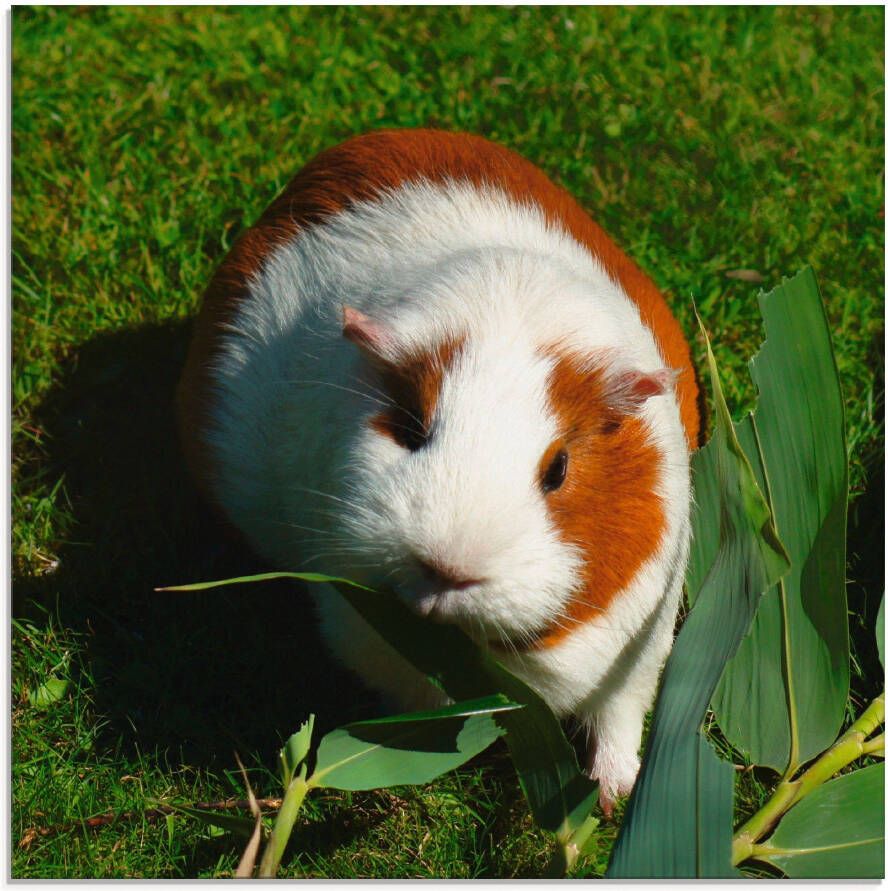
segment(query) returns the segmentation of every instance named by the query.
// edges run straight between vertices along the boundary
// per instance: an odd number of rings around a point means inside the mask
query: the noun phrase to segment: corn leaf
[[[694,605],[684,624],[665,667],[642,768],[606,873],[611,878],[678,878],[731,876],[732,766],[721,762],[701,735],[701,723],[727,660],[733,655],[750,626],[761,596],[787,570],[788,560],[772,526],[769,509],[750,465],[737,440],[721,390],[715,360],[706,341],[717,423],[711,442],[694,458],[698,480],[702,469],[709,475],[702,483],[717,496],[710,534],[718,533],[707,573],[702,577]]]
[[[309,582],[322,582],[339,583],[362,590],[371,590],[359,584],[343,578],[333,577],[316,573],[275,571],[257,574],[211,581],[159,587],[155,587],[154,591],[191,592],[238,584],[250,584],[265,581],[284,579],[290,579]]]
[[[775,527],[791,559],[791,570],[762,599],[750,633],[727,668],[712,703],[719,723],[728,739],[755,763],[783,771],[792,763],[793,768],[821,752],[834,740],[842,724],[849,683],[849,657],[845,573],[845,536],[848,481],[842,398],[824,309],[812,270],[806,269],[760,299],[767,340],[749,365],[759,393],[757,408],[737,428],[737,436],[771,509]],[[692,600],[711,561],[717,504],[710,480],[700,467],[695,477],[697,509],[694,522],[695,540],[688,580],[688,594]]]
[[[730,865],[731,861],[733,814],[734,769],[733,765],[719,758],[710,743],[702,733],[696,733],[698,761],[695,792],[696,813],[698,836],[695,842],[696,867],[693,875],[709,877],[737,877]]]
[[[841,776],[814,790],[784,816],[771,838],[756,850],[755,857],[775,865],[792,878],[884,878],[884,763],[879,763]]]
[[[310,785],[356,791],[373,789],[396,785],[412,785],[426,783],[462,764],[483,750],[506,731],[497,722],[498,715],[521,708],[500,694],[469,702],[455,704],[439,710],[387,717],[382,719],[352,723],[328,733],[319,744],[315,770],[309,780]]]

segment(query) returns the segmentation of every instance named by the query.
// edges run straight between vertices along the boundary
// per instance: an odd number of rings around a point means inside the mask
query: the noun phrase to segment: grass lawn
[[[13,777],[14,877],[199,877],[232,875],[242,844],[181,817],[153,820],[138,816],[153,800],[204,801],[244,796],[233,752],[243,757],[258,795],[276,796],[275,749],[313,711],[321,731],[377,712],[377,702],[323,654],[304,597],[283,584],[191,594],[153,594],[154,586],[258,571],[255,559],[222,532],[199,502],[181,466],[173,422],[172,395],[203,286],[230,245],[301,165],[321,149],[356,133],[384,126],[428,125],[477,132],[517,149],[570,189],[666,291],[687,332],[694,332],[692,296],[713,338],[729,401],[739,416],[754,398],[745,365],[760,339],[756,294],[810,262],[817,273],[829,315],[846,399],[852,490],[848,572],[852,633],[868,639],[883,587],[883,9],[877,8],[173,8],[16,8],[13,12]],[[503,747],[495,747],[471,765],[425,788],[361,794],[329,793],[310,801],[285,861],[284,876],[537,876],[549,858],[548,841],[533,827]],[[882,683],[874,653],[854,647],[852,708]],[[576,875],[602,874],[617,828],[605,824]],[[110,810],[136,815],[94,831],[75,822]],[[752,810],[763,789],[751,776],[740,784],[739,811]]]

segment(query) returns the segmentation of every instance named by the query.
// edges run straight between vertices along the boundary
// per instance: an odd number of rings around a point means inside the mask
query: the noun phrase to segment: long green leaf
[[[308,781],[310,785],[356,791],[373,789],[396,785],[412,785],[425,783],[460,765],[483,750],[506,731],[498,723],[496,717],[521,707],[498,695],[454,705],[435,711],[395,716],[377,720],[352,723],[328,733],[320,742],[315,770]]]
[[[253,835],[255,824],[253,817],[244,817],[222,812],[199,809],[189,806],[167,801],[165,802],[157,802],[158,805],[168,807],[177,812],[197,820],[202,823],[222,829],[248,839]]]
[[[660,878],[720,877],[732,875],[730,855],[732,767],[720,762],[699,734],[708,704],[728,659],[733,655],[748,629],[762,594],[787,570],[788,561],[771,522],[769,510],[748,460],[739,445],[724,401],[713,356],[707,340],[707,353],[714,398],[717,426],[710,442],[703,450],[696,464],[714,476],[705,482],[717,496],[714,523],[719,534],[708,571],[701,582],[693,608],[683,626],[665,668],[642,768],[611,858],[607,877]]]
[[[155,587],[155,591],[191,592],[238,584],[247,584],[280,579],[287,579],[311,582],[339,583],[354,588],[367,591],[372,590],[357,583],[344,578],[334,577],[316,573],[276,571],[246,576],[210,581],[160,587]]]
[[[718,721],[729,740],[757,763],[782,771],[814,757],[834,740],[843,718],[849,680],[848,638],[844,573],[847,482],[843,405],[825,314],[813,272],[807,269],[760,299],[767,340],[749,366],[760,395],[754,413],[737,426],[737,436],[771,508],[776,529],[789,554],[792,568],[762,600],[750,632],[727,668],[712,702]],[[714,492],[698,465],[695,480],[694,546],[687,581],[691,600],[702,581],[713,554],[713,520],[718,511]]]
[[[792,878],[884,878],[884,762],[851,772],[834,779],[812,792],[786,814],[769,840],[757,848],[754,856],[778,867]]]
[[[362,727],[384,725],[394,723],[401,724],[409,722],[436,721],[443,719],[485,714],[494,714],[501,715],[522,709],[524,706],[511,701],[502,694],[494,694],[474,699],[451,703],[436,709],[384,716],[353,723],[348,727]]]

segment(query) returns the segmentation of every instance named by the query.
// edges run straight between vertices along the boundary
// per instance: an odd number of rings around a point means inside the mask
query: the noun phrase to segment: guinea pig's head
[[[657,492],[660,455],[643,408],[650,398],[670,391],[674,374],[666,368],[647,373],[620,364],[620,356],[602,353],[586,355],[499,331],[443,337],[426,348],[406,347],[392,328],[353,309],[344,310],[343,334],[357,346],[380,401],[379,410],[366,419],[348,469],[348,504],[341,521],[357,563],[374,566],[373,582],[391,588],[418,613],[460,626],[474,638],[511,651],[553,644],[578,625],[600,616],[657,547],[665,524],[662,500]]]

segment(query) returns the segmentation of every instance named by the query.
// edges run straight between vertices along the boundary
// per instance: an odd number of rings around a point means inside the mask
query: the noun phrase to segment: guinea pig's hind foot
[[[615,802],[618,797],[627,796],[633,788],[640,766],[639,758],[632,752],[627,752],[625,748],[604,740],[590,743],[587,761],[586,772],[589,777],[599,783],[599,803],[605,817],[611,820]]]

